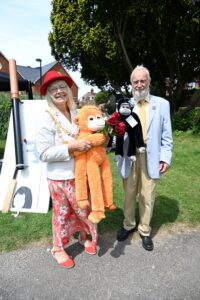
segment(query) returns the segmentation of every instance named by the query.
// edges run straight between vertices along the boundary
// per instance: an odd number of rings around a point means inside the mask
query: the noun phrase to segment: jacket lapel
[[[155,98],[151,95],[149,95],[149,104],[148,119],[147,132],[155,115],[155,113],[158,108],[158,103],[156,102],[156,98]],[[133,107],[133,112],[137,113],[136,112],[136,102],[134,98],[133,99],[132,97],[130,102]]]
[[[148,130],[155,115],[156,110],[158,109],[156,101],[154,97],[150,95],[149,100],[149,104],[148,119],[148,123],[147,130]]]

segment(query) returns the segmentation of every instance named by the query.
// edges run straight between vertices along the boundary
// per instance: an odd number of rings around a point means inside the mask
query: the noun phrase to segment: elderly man
[[[151,236],[150,237],[151,231],[150,223],[152,215],[155,198],[156,181],[163,173],[167,171],[170,165],[172,156],[172,134],[169,102],[162,98],[151,95],[150,96],[149,89],[151,79],[148,69],[142,66],[138,66],[132,71],[130,79],[132,86],[132,90],[133,96],[130,100],[133,109],[138,115],[140,119],[142,127],[144,141],[146,145],[146,153],[137,153],[135,163],[133,164],[128,178],[122,180],[125,194],[124,215],[123,227],[122,227],[117,236],[118,241],[123,241],[128,238],[129,234],[135,230],[136,224],[135,216],[136,198],[138,195],[139,205],[139,219],[138,231],[141,237],[143,248],[149,251],[153,250],[153,242]]]

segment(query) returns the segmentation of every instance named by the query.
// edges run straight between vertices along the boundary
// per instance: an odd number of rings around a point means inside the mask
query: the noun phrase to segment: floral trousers
[[[80,209],[77,205],[75,195],[75,179],[67,180],[52,180],[48,179],[49,188],[52,201],[53,212],[52,215],[52,224],[53,242],[53,246],[65,248],[69,242],[72,235],[77,232],[83,231],[91,235],[93,243],[97,244],[97,225],[92,223],[88,220],[88,216],[90,212],[90,209],[84,210]]]

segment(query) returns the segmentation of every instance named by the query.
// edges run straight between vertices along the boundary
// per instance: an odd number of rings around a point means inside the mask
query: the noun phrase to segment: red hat
[[[48,85],[54,81],[59,80],[64,80],[70,88],[71,88],[71,87],[73,83],[72,79],[69,76],[63,75],[60,73],[56,71],[50,71],[45,75],[44,80],[44,81],[40,88],[40,92],[44,97],[46,94],[46,90]]]

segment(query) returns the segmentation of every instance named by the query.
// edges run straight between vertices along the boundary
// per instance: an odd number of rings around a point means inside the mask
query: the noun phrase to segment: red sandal
[[[97,252],[96,248],[96,244],[94,243],[93,243],[89,246],[85,246],[86,241],[89,239],[85,238],[82,238],[79,234],[78,240],[80,244],[84,246],[85,252],[91,255],[95,255]]]
[[[71,256],[68,257],[66,261],[59,263],[58,262],[55,256],[55,252],[56,253],[64,251],[63,249],[55,250],[52,249],[51,252],[53,257],[57,262],[60,266],[67,268],[73,268],[75,264]]]

